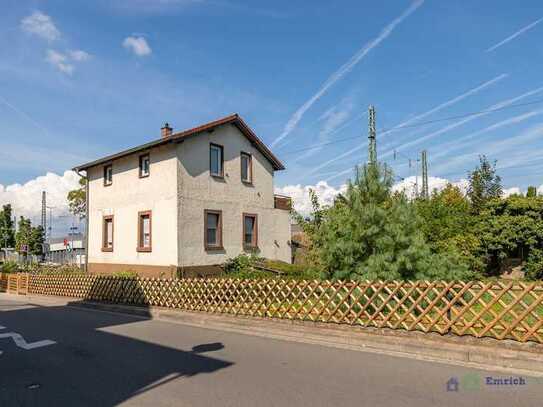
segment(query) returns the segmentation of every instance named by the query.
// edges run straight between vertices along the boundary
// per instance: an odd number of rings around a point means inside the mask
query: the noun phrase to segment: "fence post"
[[[447,334],[450,334],[452,331],[452,324],[450,324],[450,323],[452,319],[452,309],[454,305],[454,304],[450,302],[452,301],[453,297],[452,293],[450,291],[450,287],[449,289],[448,287],[446,296],[448,305],[447,313],[447,323],[449,326],[447,330]]]

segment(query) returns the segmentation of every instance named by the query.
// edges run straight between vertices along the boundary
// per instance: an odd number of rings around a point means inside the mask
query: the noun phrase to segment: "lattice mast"
[[[421,154],[422,172],[422,196],[424,199],[428,199],[429,195],[428,184],[428,170],[427,155],[427,151],[423,150]]]
[[[369,121],[368,138],[368,163],[372,164],[376,164],[377,160],[376,134],[376,128],[375,109],[373,105],[370,105],[368,112]]]
[[[46,219],[46,191],[42,191],[42,198],[41,217],[41,225],[43,229],[44,233],[46,233],[46,222],[47,224]]]

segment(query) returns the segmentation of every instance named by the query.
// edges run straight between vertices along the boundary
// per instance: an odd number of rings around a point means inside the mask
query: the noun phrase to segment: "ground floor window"
[[[144,211],[138,213],[138,245],[137,250],[144,252],[148,252],[152,250],[152,211]]]
[[[222,212],[217,210],[204,210],[204,219],[205,223],[204,228],[204,242],[206,249],[222,249]]]
[[[245,247],[254,248],[258,247],[258,235],[257,214],[248,214],[244,213],[243,216],[243,244]]]
[[[102,244],[102,251],[113,251],[114,236],[114,232],[113,223],[114,219],[113,215],[103,216]]]

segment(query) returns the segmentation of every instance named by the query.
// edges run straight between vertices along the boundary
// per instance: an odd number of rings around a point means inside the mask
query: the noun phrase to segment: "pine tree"
[[[325,270],[326,277],[342,279],[421,279],[425,278],[438,279],[456,279],[468,277],[467,267],[454,257],[432,253],[421,230],[422,219],[417,215],[415,207],[403,194],[391,195],[391,188],[393,181],[391,170],[379,164],[369,164],[360,169],[356,169],[355,181],[349,182],[347,192],[336,200],[335,204],[328,210],[314,238]]]
[[[537,196],[537,188],[534,186],[529,186],[527,190],[526,198],[527,197],[532,198]]]

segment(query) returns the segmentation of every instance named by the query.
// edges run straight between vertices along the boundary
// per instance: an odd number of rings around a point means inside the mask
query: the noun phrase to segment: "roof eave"
[[[235,124],[242,133],[257,146],[257,148],[271,164],[275,171],[284,170],[285,166],[258,137],[242,119],[237,113],[200,126],[174,134],[167,138],[154,141],[129,149],[74,167],[72,170],[76,172],[88,169],[92,167],[104,164],[123,157],[132,154],[172,142],[178,143],[183,141],[185,137],[196,135],[204,131],[210,130],[225,124]]]

